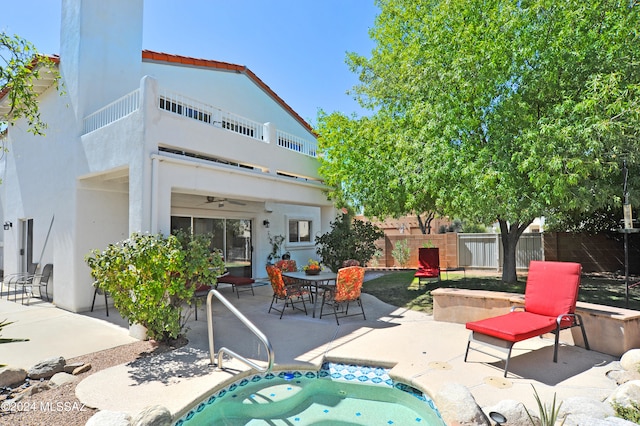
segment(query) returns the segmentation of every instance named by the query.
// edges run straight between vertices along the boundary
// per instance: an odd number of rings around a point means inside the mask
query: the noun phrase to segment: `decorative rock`
[[[624,407],[631,408],[633,402],[636,402],[640,400],[640,380],[634,380],[625,383],[621,385],[616,389],[612,393],[607,399],[606,402],[612,404],[616,403]]]
[[[623,354],[620,360],[620,364],[624,370],[638,372],[640,367],[640,349],[631,349]]]
[[[16,384],[21,383],[26,379],[27,375],[26,370],[20,368],[8,367],[0,369],[0,387],[9,387]]]
[[[38,382],[33,385],[29,387],[26,391],[21,394],[25,395],[34,395],[40,392],[42,392],[50,389],[48,382]]]
[[[521,402],[513,400],[503,400],[494,406],[483,409],[487,413],[496,412],[502,414],[507,420],[507,424],[510,426],[530,426],[531,422],[524,406]],[[539,420],[533,412],[531,414],[535,421]]]
[[[607,377],[615,381],[618,386],[629,381],[634,380],[640,380],[640,372],[621,370],[613,370],[606,373]]]
[[[586,425],[591,426],[612,426],[612,424],[607,420],[599,418],[595,418],[590,416],[586,414],[570,414],[564,421],[563,426],[582,426]],[[563,419],[560,416],[559,419]]]
[[[42,361],[31,367],[28,371],[28,377],[33,380],[44,378],[48,378],[59,372],[62,372],[66,363],[65,359],[62,357],[54,357]]]
[[[571,397],[563,400],[559,413],[560,417],[576,414],[585,415],[595,419],[604,419],[615,414],[611,404],[606,403],[593,399],[582,397]]]
[[[627,420],[621,418],[615,417],[609,417],[605,419],[608,423],[611,426],[637,426],[637,424]]]
[[[82,364],[84,365],[78,367],[72,371],[73,376],[74,375],[78,375],[88,371],[92,368],[92,365],[89,363],[85,364]]]
[[[465,386],[455,383],[450,383],[443,386],[436,394],[434,398],[434,402],[438,408],[443,418],[447,424],[454,424],[462,426],[468,425],[489,426],[490,423],[487,417],[477,404],[471,393]]]
[[[49,381],[50,388],[57,387],[65,384],[79,381],[79,378],[71,374],[63,372],[54,374]]]
[[[75,363],[65,364],[63,372],[70,374],[73,374],[73,372],[75,369],[80,367],[84,365],[85,364],[81,362],[77,362]]]
[[[162,406],[157,405],[148,407],[143,410],[133,419],[132,424],[134,426],[170,426],[172,422],[172,416],[169,410]]]
[[[84,426],[130,426],[130,417],[127,413],[123,412],[119,412],[104,410],[105,411],[100,411],[93,415],[87,422]]]

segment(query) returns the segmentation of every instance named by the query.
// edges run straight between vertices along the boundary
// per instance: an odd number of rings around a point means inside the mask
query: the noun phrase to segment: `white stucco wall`
[[[246,118],[263,123],[270,122],[274,123],[278,129],[312,141],[314,136],[260,87],[253,82],[247,75],[230,71],[163,64],[143,61],[141,70],[143,75],[148,75],[158,80],[159,86],[222,109],[233,112]]]

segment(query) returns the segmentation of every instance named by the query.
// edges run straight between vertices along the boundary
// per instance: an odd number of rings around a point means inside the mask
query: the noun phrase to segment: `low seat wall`
[[[634,348],[640,348],[640,311],[605,306],[581,302],[577,302],[576,313],[581,315],[589,343],[592,350],[616,356],[620,356],[627,351]],[[477,290],[451,289],[440,288],[431,292],[433,299],[433,315],[435,320],[462,324],[508,313],[512,306],[524,305],[524,296],[520,294]],[[584,348],[584,343],[578,326],[561,332],[561,340]]]

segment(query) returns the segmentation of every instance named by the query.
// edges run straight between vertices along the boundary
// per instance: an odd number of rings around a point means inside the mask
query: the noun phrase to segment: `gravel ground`
[[[14,405],[4,402],[0,414],[0,425],[15,426],[52,426],[56,425],[73,426],[84,426],[87,421],[97,410],[82,405],[75,395],[76,383],[70,383],[55,388],[41,391],[24,397]],[[159,346],[155,341],[140,341],[66,360],[69,363],[80,362],[92,364],[90,370],[77,376],[81,380],[94,373],[107,368],[132,361],[140,357],[153,355],[171,350],[173,347]]]

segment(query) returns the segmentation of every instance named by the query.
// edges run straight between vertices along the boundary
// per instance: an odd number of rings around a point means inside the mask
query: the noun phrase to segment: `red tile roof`
[[[142,50],[142,56],[143,60],[158,62],[164,62],[172,64],[185,65],[216,69],[220,70],[233,71],[244,74],[262,89],[287,111],[308,130],[315,135],[315,133],[311,126],[301,117],[282,99],[266,84],[249,69],[245,66],[224,62],[183,56],[158,52],[147,50]]]
[[[41,55],[43,56],[36,57],[32,60],[31,64],[29,67],[33,69],[38,63],[39,62],[39,58],[44,56],[54,63],[55,65],[59,65],[60,59],[58,55]],[[9,86],[5,86],[1,88],[0,89],[0,102],[2,101],[10,90]]]

